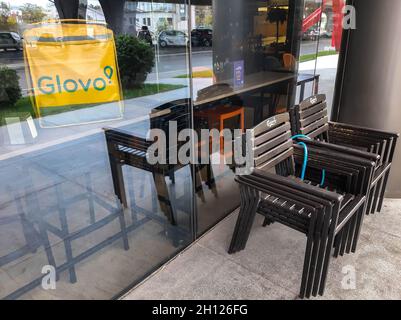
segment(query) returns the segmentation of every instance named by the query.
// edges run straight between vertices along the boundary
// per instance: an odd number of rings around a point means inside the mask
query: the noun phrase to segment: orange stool
[[[234,106],[220,105],[220,106],[206,110],[200,111],[195,114],[195,116],[200,118],[207,119],[208,124],[210,129],[218,126],[220,134],[220,150],[221,154],[224,154],[224,137],[222,133],[224,129],[224,122],[229,119],[234,118],[240,116],[239,127],[243,133],[244,129],[244,106]]]
[[[297,62],[295,58],[292,54],[286,53],[282,55],[284,56],[283,57],[284,67],[285,68],[291,71],[294,70]]]

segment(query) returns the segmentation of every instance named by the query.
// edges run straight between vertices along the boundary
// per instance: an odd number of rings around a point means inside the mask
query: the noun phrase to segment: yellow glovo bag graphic
[[[62,126],[95,122],[122,118],[123,106],[122,102],[123,98],[120,80],[113,32],[103,23],[80,20],[57,20],[31,25],[24,33],[24,54],[31,87],[33,88],[32,101],[35,111],[43,126]]]

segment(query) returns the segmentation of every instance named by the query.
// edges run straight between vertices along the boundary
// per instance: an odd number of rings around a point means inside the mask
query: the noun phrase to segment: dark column
[[[105,16],[106,21],[111,29],[113,30],[115,34],[119,34],[123,32],[123,26],[124,8],[126,0],[99,0],[100,3],[102,7],[103,12]]]
[[[78,18],[81,19],[86,19],[87,7],[87,0],[80,0],[80,2],[78,10]]]
[[[77,19],[78,17],[79,5],[80,1],[78,0],[54,0],[54,3],[58,12],[60,20],[61,19]]]
[[[401,28],[401,1],[395,0],[378,1],[374,0],[353,0],[356,10],[356,29],[344,33],[333,110],[332,119],[342,122],[355,124],[395,132],[401,132],[401,43],[396,36]],[[391,177],[387,190],[387,197],[401,197],[401,147],[398,146],[392,168]]]
[[[61,19],[86,19],[87,1],[88,0],[54,0],[54,3],[58,12],[60,20]]]

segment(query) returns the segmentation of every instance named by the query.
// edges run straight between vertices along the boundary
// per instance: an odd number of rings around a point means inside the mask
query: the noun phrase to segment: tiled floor
[[[297,299],[306,240],[303,235],[276,223],[266,228],[262,228],[262,216],[256,219],[249,241],[245,250],[234,255],[228,255],[227,251],[236,219],[237,213],[233,213],[197,242],[126,295],[123,299]],[[401,299],[401,200],[386,200],[382,213],[366,217],[357,253],[331,260],[325,296],[318,299]],[[355,289],[342,287],[348,273],[353,267],[355,271]]]

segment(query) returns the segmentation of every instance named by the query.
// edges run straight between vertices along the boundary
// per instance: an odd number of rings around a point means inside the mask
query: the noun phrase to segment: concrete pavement
[[[306,239],[304,235],[276,223],[265,228],[262,227],[263,218],[258,216],[253,226],[246,249],[234,255],[229,255],[227,251],[237,217],[237,211],[229,216],[190,247],[133,289],[122,298],[127,300],[142,299],[206,299],[242,300],[253,299],[281,299],[292,300],[298,298]],[[360,300],[371,299],[401,299],[401,291],[399,287],[401,276],[399,269],[401,261],[401,200],[386,200],[383,212],[365,218],[357,253],[331,260],[325,295],[317,299],[343,300],[354,299]],[[349,268],[355,268],[356,282],[355,289],[343,288],[342,282]]]

